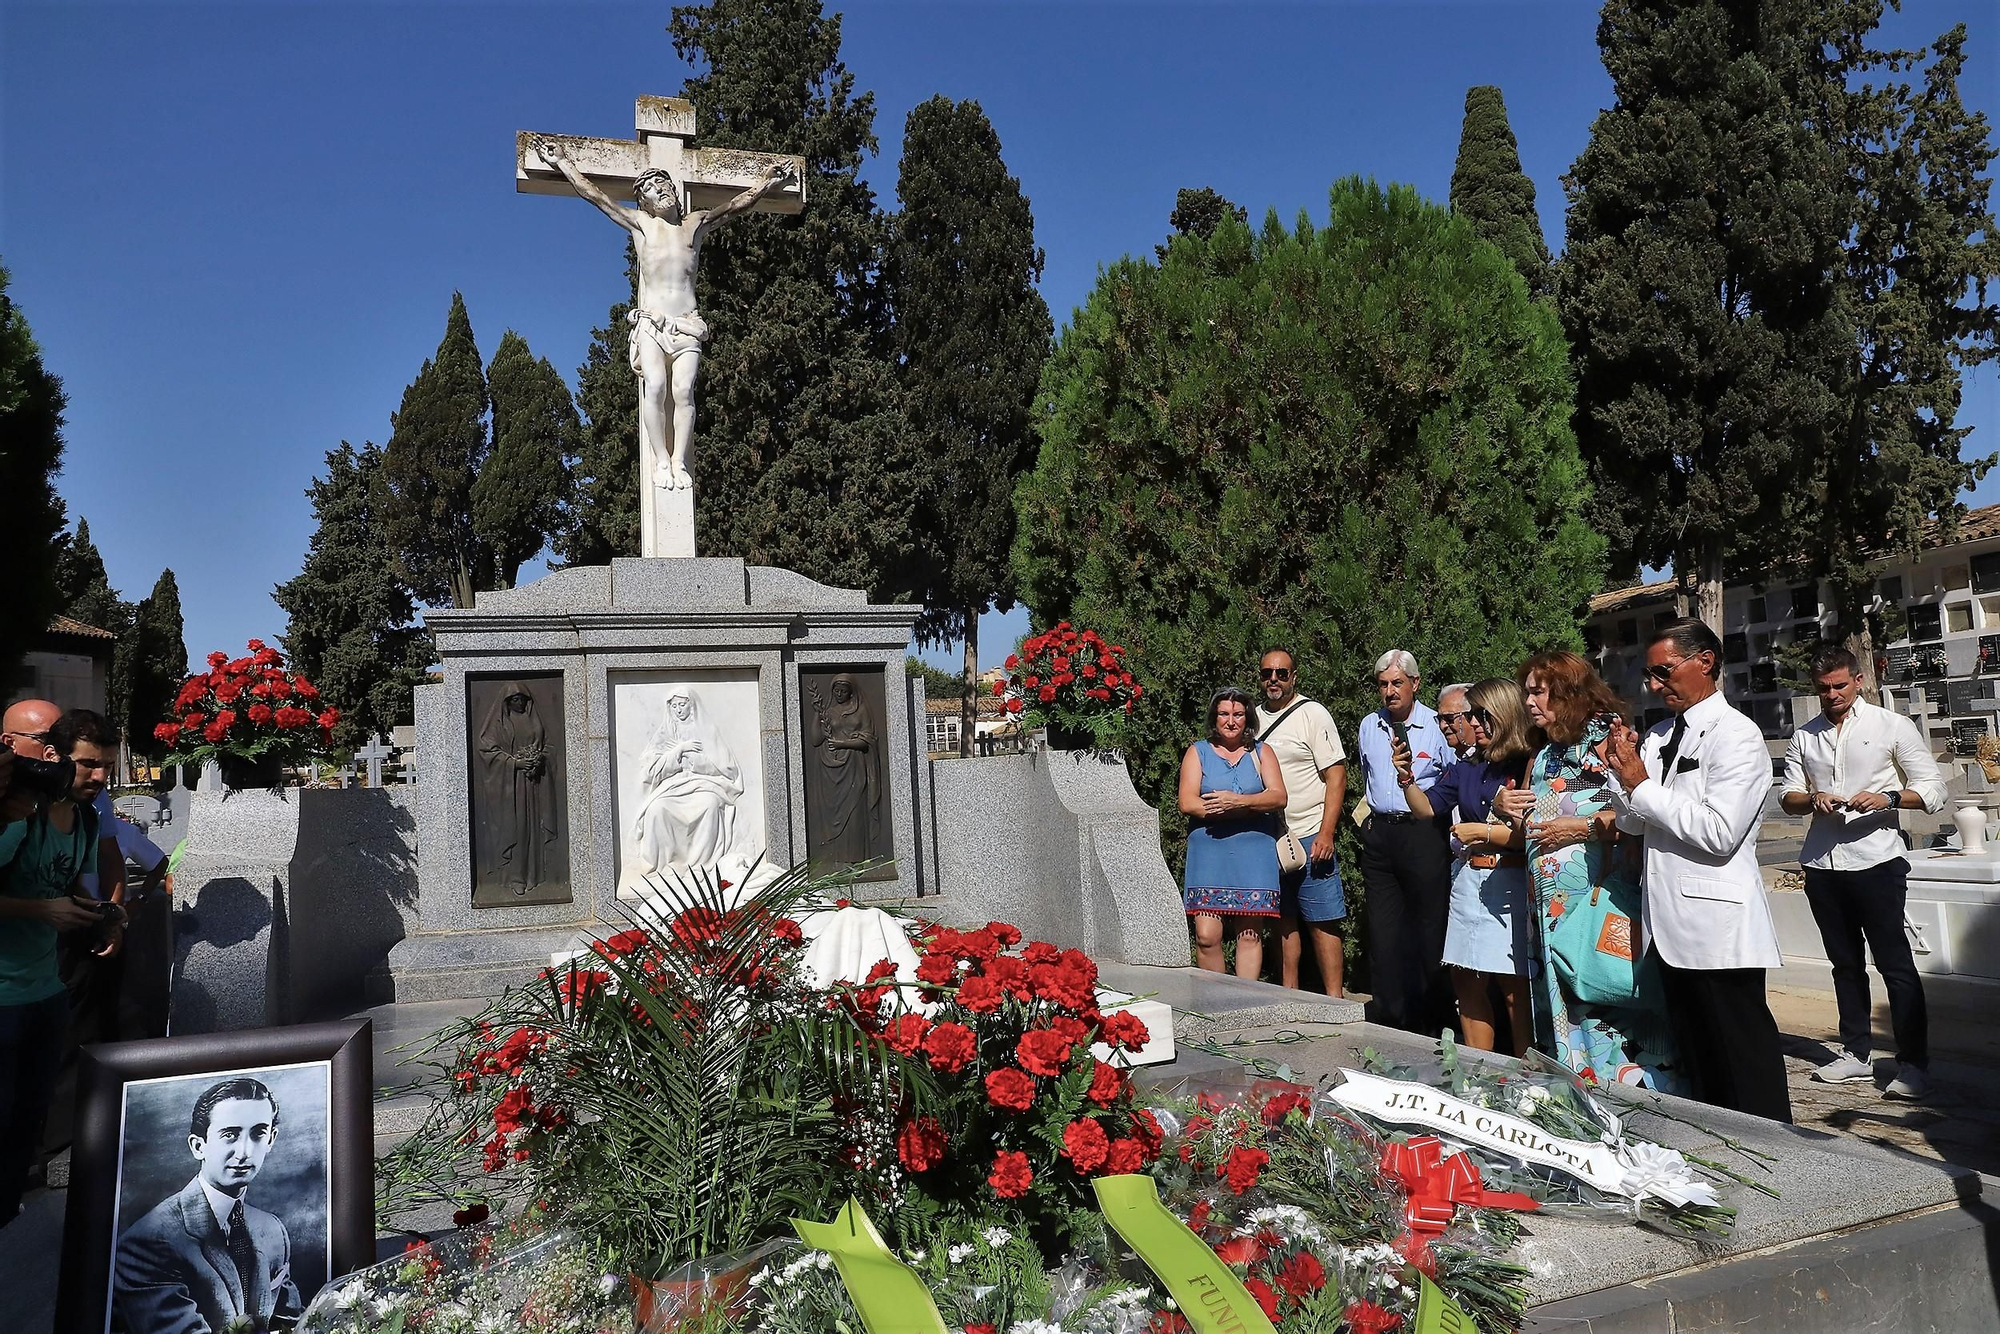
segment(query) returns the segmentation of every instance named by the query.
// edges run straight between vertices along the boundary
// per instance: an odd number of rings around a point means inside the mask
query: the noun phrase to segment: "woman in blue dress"
[[[1528,983],[1533,957],[1527,864],[1522,830],[1494,812],[1498,795],[1523,784],[1530,755],[1542,745],[1542,735],[1530,725],[1521,686],[1495,677],[1468,688],[1469,744],[1427,791],[1411,781],[1407,747],[1396,746],[1397,777],[1412,812],[1448,828],[1454,855],[1448,923],[1442,958],[1451,967],[1465,1045],[1482,1050],[1495,1049],[1497,1025],[1491,994],[1497,989],[1506,1008],[1515,1057],[1525,1053],[1532,1033]]]
[[[1226,686],[1213,694],[1208,710],[1208,737],[1192,744],[1184,754],[1178,792],[1180,810],[1190,819],[1184,882],[1184,905],[1194,924],[1197,966],[1212,971],[1224,971],[1224,930],[1233,933],[1236,941],[1235,973],[1240,977],[1257,978],[1262,968],[1261,919],[1279,917],[1280,872],[1276,842],[1287,794],[1275,755],[1254,738],[1253,700],[1243,690]]]

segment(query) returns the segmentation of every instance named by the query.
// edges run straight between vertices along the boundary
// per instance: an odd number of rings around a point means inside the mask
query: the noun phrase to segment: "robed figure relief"
[[[882,673],[801,671],[801,688],[808,717],[806,778],[808,858],[817,868],[834,870],[891,857],[883,737]],[[884,865],[864,878],[894,878],[893,865]]]
[[[654,872],[681,872],[711,868],[740,869],[755,860],[762,847],[758,831],[745,828],[737,807],[745,793],[742,768],[705,714],[694,688],[679,683],[667,689],[663,714],[640,757],[640,801],[629,830],[628,879]]]
[[[473,746],[475,844],[474,906],[499,906],[570,902],[568,849],[565,828],[560,675],[470,682],[476,731]]]

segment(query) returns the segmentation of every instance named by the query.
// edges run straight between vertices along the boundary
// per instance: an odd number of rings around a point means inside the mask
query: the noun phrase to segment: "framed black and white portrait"
[[[58,1334],[198,1334],[231,1328],[288,1329],[327,1282],[374,1261],[370,1024],[362,1020],[91,1046],[80,1057],[78,1111],[57,1317]]]

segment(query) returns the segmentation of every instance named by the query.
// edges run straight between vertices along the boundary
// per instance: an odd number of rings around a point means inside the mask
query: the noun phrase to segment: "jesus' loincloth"
[[[635,375],[641,374],[639,355],[641,337],[650,339],[667,354],[670,362],[682,355],[701,352],[709,335],[709,328],[699,315],[693,312],[678,316],[662,315],[635,307],[628,312],[627,319],[632,331],[628,341],[628,364]]]

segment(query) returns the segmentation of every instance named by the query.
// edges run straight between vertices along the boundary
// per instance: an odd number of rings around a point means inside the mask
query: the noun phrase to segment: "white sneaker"
[[[1871,1062],[1844,1051],[1839,1058],[1814,1070],[1811,1077],[1816,1081],[1828,1083],[1872,1082],[1874,1073]]]
[[[1899,1063],[1897,1077],[1890,1082],[1883,1091],[1883,1096],[1890,1099],[1915,1101],[1925,1098],[1930,1091],[1930,1082],[1926,1072],[1922,1068],[1906,1063]]]

